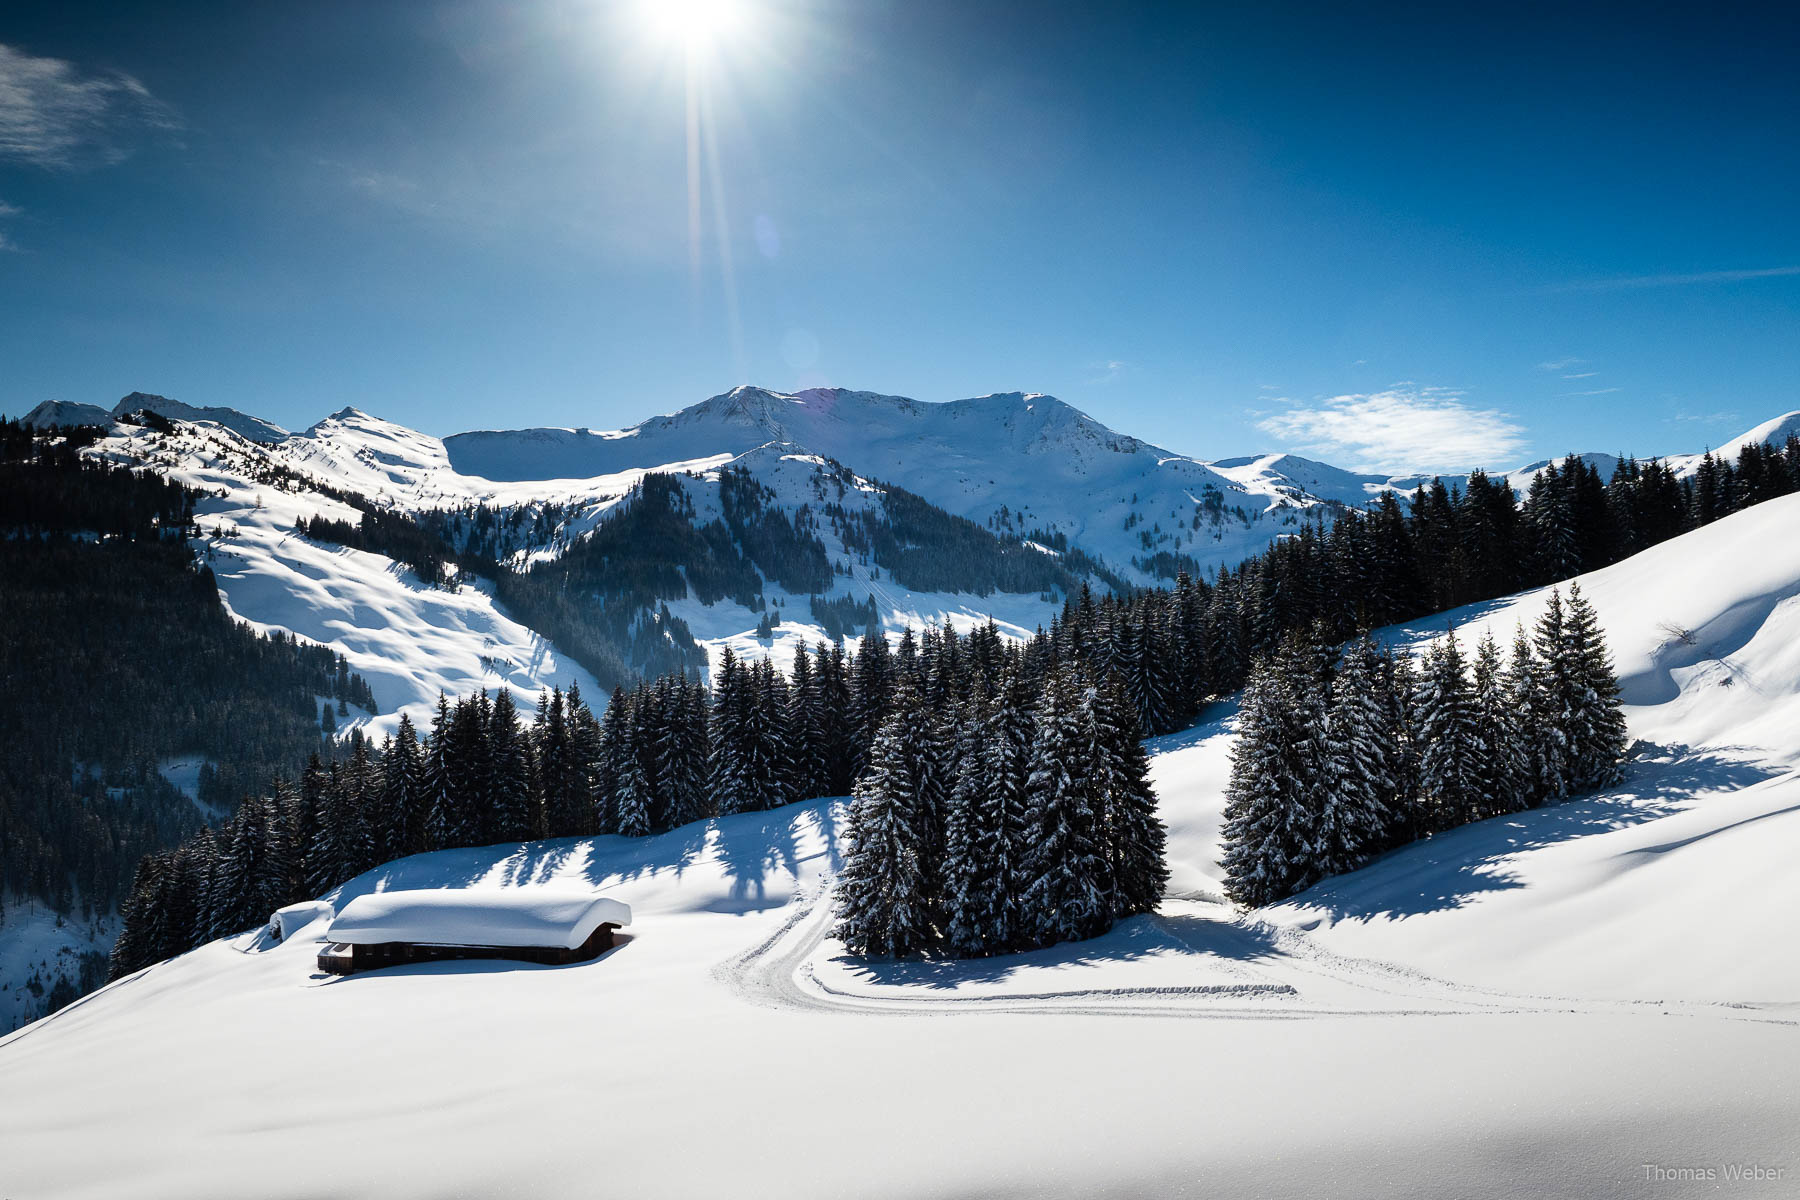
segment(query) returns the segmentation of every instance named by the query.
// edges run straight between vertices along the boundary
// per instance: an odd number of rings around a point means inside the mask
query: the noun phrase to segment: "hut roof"
[[[352,899],[333,921],[327,935],[331,941],[364,945],[394,942],[463,946],[546,947],[578,948],[604,923],[629,926],[632,917],[628,905],[585,889],[562,887],[511,887],[375,892]]]

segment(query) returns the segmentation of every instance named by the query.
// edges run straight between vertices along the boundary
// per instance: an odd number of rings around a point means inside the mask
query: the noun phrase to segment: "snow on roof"
[[[604,923],[629,926],[632,914],[628,905],[585,889],[562,887],[513,887],[376,892],[353,898],[332,923],[326,937],[333,941],[363,945],[397,942],[450,945],[578,948]]]
[[[328,901],[312,900],[289,905],[276,910],[270,918],[269,929],[278,939],[286,940],[318,921],[330,921],[334,915],[334,909]]]

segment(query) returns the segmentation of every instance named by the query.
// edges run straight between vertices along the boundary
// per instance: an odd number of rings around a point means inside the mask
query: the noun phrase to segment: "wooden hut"
[[[586,961],[614,946],[614,931],[632,921],[628,905],[587,890],[562,887],[511,887],[375,892],[352,899],[332,921],[317,960],[320,970],[341,975],[398,964],[464,958],[503,958],[555,965]]]

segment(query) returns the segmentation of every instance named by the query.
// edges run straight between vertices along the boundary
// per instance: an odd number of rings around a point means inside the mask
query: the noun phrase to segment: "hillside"
[[[587,1195],[595,1179],[584,1158],[526,1151],[605,1135],[607,1185],[633,1195],[688,1195],[726,1187],[750,1195],[1167,1192],[1199,1180],[1232,1195],[1643,1195],[1643,1163],[1791,1163],[1800,1095],[1775,1083],[1800,1065],[1790,1028],[1800,983],[1785,944],[1800,796],[1799,496],[1744,511],[1580,580],[1609,632],[1638,749],[1619,788],[1418,842],[1267,911],[1247,916],[1218,900],[1217,833],[1232,713],[1151,744],[1175,873],[1164,909],[1092,942],[965,964],[858,965],[840,957],[822,921],[842,812],[830,799],[683,828],[645,841],[608,838],[454,851],[402,861],[350,882],[336,899],[381,886],[503,887],[582,879],[633,906],[631,939],[597,962],[565,968],[450,962],[330,980],[313,971],[316,935],[275,947],[249,934],[143,971],[0,1043],[0,1122],[20,1136],[8,1168],[22,1194],[95,1195],[127,1171],[147,1191],[217,1189],[297,1196],[373,1186],[387,1195],[500,1190]],[[1528,593],[1388,632],[1416,647],[1454,622],[1461,638],[1533,618],[1542,596]],[[297,1140],[332,1146],[299,1173],[270,1175],[269,1156]],[[705,1154],[692,1153],[695,1120],[707,1127]],[[97,1148],[88,1133],[99,1120],[115,1133]],[[1654,1194],[1697,1194],[1703,1185],[1674,1183]],[[100,1092],[76,1082],[102,1071],[111,1082]]]

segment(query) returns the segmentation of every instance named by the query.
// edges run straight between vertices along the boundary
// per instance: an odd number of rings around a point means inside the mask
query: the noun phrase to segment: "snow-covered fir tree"
[[[1287,640],[1276,655],[1258,662],[1245,689],[1239,713],[1237,739],[1232,748],[1232,771],[1226,793],[1223,864],[1228,897],[1251,908],[1275,902],[1307,887],[1320,876],[1313,857],[1323,768],[1321,740],[1327,689],[1318,648],[1301,634]]]
[[[904,682],[895,698],[895,710],[877,733],[867,769],[854,788],[845,835],[844,865],[836,890],[834,935],[855,953],[896,957],[930,946],[937,938],[934,920],[936,879],[926,860],[926,828],[932,806],[925,794],[935,786],[936,764],[930,761],[933,736],[927,715],[910,685]]]
[[[517,710],[509,689],[501,686],[491,709],[487,734],[490,769],[490,804],[487,823],[496,841],[522,841],[532,835],[534,822],[530,748],[518,721]]]
[[[1622,776],[1622,764],[1627,747],[1627,731],[1621,707],[1619,688],[1596,614],[1577,584],[1571,582],[1561,644],[1571,699],[1567,737],[1571,762],[1571,787],[1584,790],[1614,785]]]
[[[1110,925],[1112,885],[1105,833],[1090,776],[1092,743],[1085,695],[1070,671],[1053,672],[1034,710],[1034,734],[1025,791],[1026,823],[1031,838],[1021,867],[1020,936],[1026,945],[1044,945],[1094,936]]]
[[[1577,772],[1571,735],[1580,703],[1580,686],[1567,659],[1564,625],[1565,616],[1560,589],[1552,589],[1544,613],[1534,630],[1533,715],[1531,737],[1538,776],[1538,793],[1544,801],[1560,800],[1570,794]]]
[[[1479,807],[1477,817],[1488,817],[1520,811],[1530,806],[1532,769],[1518,707],[1497,641],[1490,630],[1478,645],[1471,681],[1477,738],[1484,750],[1477,763]]]
[[[953,769],[946,805],[944,850],[941,874],[945,918],[944,939],[951,952],[961,958],[993,953],[1004,947],[1011,925],[1010,873],[1003,798],[990,784],[983,764],[987,704],[981,699],[971,700],[953,722],[957,730],[954,740]]]
[[[1345,650],[1331,684],[1331,699],[1325,722],[1321,803],[1311,848],[1320,874],[1331,875],[1354,870],[1385,847],[1395,822],[1390,803],[1396,792],[1394,760],[1398,748],[1392,709],[1385,694],[1390,666],[1371,638],[1365,636]]]
[[[1480,817],[1482,804],[1480,764],[1486,748],[1481,744],[1469,682],[1460,648],[1453,630],[1430,646],[1415,692],[1416,734],[1420,742],[1418,791],[1422,815],[1430,832],[1445,831]]]
[[[1149,780],[1149,760],[1142,744],[1137,707],[1114,680],[1090,692],[1089,724],[1092,740],[1090,776],[1101,808],[1111,890],[1109,898],[1111,917],[1118,918],[1155,911],[1160,903],[1167,883],[1166,831],[1157,811],[1157,798]]]

